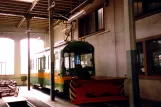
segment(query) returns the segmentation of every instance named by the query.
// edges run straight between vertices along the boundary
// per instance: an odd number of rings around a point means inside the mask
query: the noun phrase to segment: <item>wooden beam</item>
[[[35,0],[35,2],[34,0],[32,4],[26,13],[29,14],[30,14],[30,13],[34,8],[38,2],[40,0]],[[18,23],[17,28],[19,28],[25,20],[25,17],[23,17]]]
[[[27,15],[26,13],[17,12],[9,11],[1,11],[0,9],[0,15],[11,16],[16,16],[23,17]],[[40,18],[47,19],[49,18],[47,17],[49,16],[45,15],[31,14],[29,15],[35,18],[42,19]],[[65,20],[67,20],[61,17],[52,17],[55,19]]]

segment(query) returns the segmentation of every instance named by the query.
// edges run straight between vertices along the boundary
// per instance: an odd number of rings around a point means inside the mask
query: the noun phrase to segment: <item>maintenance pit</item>
[[[19,95],[16,97],[12,96],[2,97],[2,99],[0,99],[0,107],[20,107],[18,106],[23,107],[53,107],[58,106],[62,107],[64,105],[67,107],[77,107],[77,106],[70,103],[69,101],[60,99],[61,98],[56,98],[56,101],[54,102],[50,100],[50,95],[48,93],[44,93],[39,90],[36,90],[31,88],[31,91],[29,91],[28,92],[27,87],[20,87]],[[24,106],[19,106],[22,105]]]
[[[28,101],[26,101],[28,100],[22,97],[5,97],[1,99],[6,103],[6,105],[9,107],[19,107],[17,106],[22,107],[37,107],[35,106],[31,103]]]

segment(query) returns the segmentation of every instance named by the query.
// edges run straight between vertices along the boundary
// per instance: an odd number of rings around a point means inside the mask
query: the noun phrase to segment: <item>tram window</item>
[[[40,58],[38,58],[38,70],[40,70]]]
[[[80,64],[81,60],[80,62],[80,55],[76,55],[76,57],[74,58],[76,58],[75,62],[76,64]]]
[[[31,60],[31,70],[34,70],[34,60],[35,59]]]
[[[46,57],[42,57],[38,59],[39,63],[38,61],[39,65],[39,70],[43,70],[47,67],[45,65],[46,61]]]
[[[71,53],[70,58],[70,62],[71,68],[75,68],[74,57],[74,53]]]
[[[49,66],[50,60],[49,58],[50,58],[48,54],[48,68],[49,70]]]
[[[70,54],[66,53],[64,55],[64,65],[66,69],[69,69],[69,55]]]
[[[79,55],[74,55],[74,53],[69,53],[71,54],[65,54],[64,57],[65,55],[64,61],[64,65],[66,69],[69,69],[69,65],[70,63],[70,68],[75,68],[75,64],[78,65],[82,65],[83,68],[93,67],[92,57],[92,53]]]
[[[60,70],[60,53],[57,51],[55,54],[55,70]]]
[[[92,54],[91,53],[89,54],[85,54],[81,55],[81,64],[83,68],[88,67],[93,67],[92,60]]]
[[[37,57],[36,59],[36,71],[37,69]]]
[[[43,69],[46,69],[46,57],[44,55],[43,60]]]
[[[90,53],[88,54],[76,55],[75,59],[76,57],[75,63],[77,64],[81,64],[83,68],[88,67],[93,67],[92,58],[92,54]]]
[[[66,69],[69,69],[69,57],[65,57],[65,64],[64,65]]]
[[[34,71],[34,59],[33,60],[33,66],[32,64],[33,67],[32,67]]]

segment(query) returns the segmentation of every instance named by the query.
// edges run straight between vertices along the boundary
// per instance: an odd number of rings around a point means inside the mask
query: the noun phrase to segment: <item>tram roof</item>
[[[94,48],[93,45],[90,44],[90,43],[82,41],[73,41],[69,43],[68,44],[68,45],[64,47],[63,52],[66,53],[73,53],[71,52],[79,54],[80,52],[80,54],[83,53],[87,53],[94,52]]]

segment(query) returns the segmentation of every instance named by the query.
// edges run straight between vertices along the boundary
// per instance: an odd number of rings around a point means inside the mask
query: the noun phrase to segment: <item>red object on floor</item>
[[[124,79],[117,79],[118,78],[114,79],[98,80],[72,80],[71,85],[70,83],[70,88],[72,88],[70,92],[71,94],[70,96],[72,100],[70,101],[74,104],[90,103],[93,102],[101,102],[116,101],[127,100],[127,97],[124,96]]]

